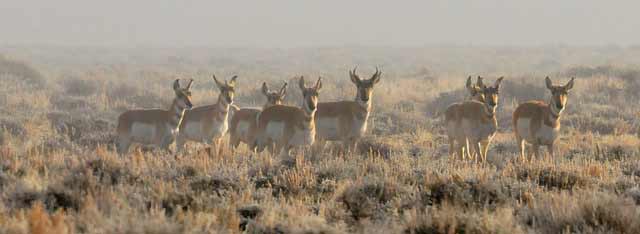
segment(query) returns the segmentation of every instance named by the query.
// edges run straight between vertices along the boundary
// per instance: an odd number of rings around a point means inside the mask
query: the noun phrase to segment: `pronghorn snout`
[[[562,110],[564,107],[562,103],[556,103],[556,105],[557,109]]]

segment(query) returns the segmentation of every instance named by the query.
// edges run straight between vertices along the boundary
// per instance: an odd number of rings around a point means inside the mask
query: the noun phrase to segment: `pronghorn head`
[[[267,104],[264,106],[267,107],[275,105],[282,105],[285,95],[286,95],[287,83],[285,82],[279,91],[270,91],[265,81],[262,86],[262,92],[267,98]]]
[[[180,84],[179,79],[176,79],[173,84],[173,88],[175,92],[177,104],[182,108],[185,109],[190,109],[194,106],[193,105],[191,101],[191,93],[190,88],[192,84],[193,80],[194,79],[190,79],[189,82],[185,88],[181,87]]]
[[[219,81],[218,80],[215,75],[212,75],[213,78],[216,84],[220,91],[219,98],[219,100],[222,100],[226,102],[226,104],[232,104],[235,93],[235,88],[236,80],[237,76],[233,76],[229,81],[225,80],[224,79],[224,83],[223,83]]]
[[[349,71],[349,73],[351,80],[357,87],[356,101],[363,103],[369,103],[369,101],[373,92],[373,88],[380,80],[381,74],[381,70],[380,72],[376,66],[376,71],[369,80],[364,80],[359,77],[356,72],[357,67]]]
[[[466,97],[465,100],[474,100],[483,102],[481,101],[485,100],[483,95],[482,90],[479,85],[482,84],[482,77],[478,76],[476,85],[472,84],[472,78],[473,77],[469,76],[466,83],[466,87],[468,92],[469,92],[469,96]]]
[[[503,79],[503,77],[499,77],[495,82],[493,86],[486,86],[484,85],[482,77],[478,77],[477,84],[478,87],[480,87],[482,93],[479,98],[483,102],[484,102],[487,107],[491,113],[491,114],[495,113],[498,103],[498,101],[500,85]]]
[[[554,85],[551,79],[548,76],[545,78],[546,86],[551,92],[552,96],[550,105],[558,114],[563,111],[566,106],[568,93],[570,89],[572,89],[574,82],[574,78],[571,79],[566,85],[562,86],[558,86]]]
[[[322,84],[321,77],[319,77],[315,85],[311,87],[306,87],[305,84],[304,77],[300,77],[299,86],[302,92],[303,96],[303,104],[302,104],[306,112],[315,112],[317,107],[319,92],[319,91],[322,87]]]

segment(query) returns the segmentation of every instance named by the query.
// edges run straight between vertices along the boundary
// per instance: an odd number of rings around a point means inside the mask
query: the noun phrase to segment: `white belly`
[[[360,137],[364,135],[366,131],[367,127],[367,123],[366,118],[364,121],[356,119],[354,119],[353,121],[353,125],[352,128],[351,126],[350,137]]]
[[[246,121],[242,120],[243,121],[239,121],[237,127],[236,125],[235,134],[237,135],[242,139],[248,139],[249,135],[249,131],[250,123]]]
[[[213,123],[213,126],[209,129],[204,129],[202,122],[196,121],[198,122],[190,122],[184,125],[182,129],[180,129],[180,134],[190,140],[195,141],[205,141],[207,142],[215,138],[222,137],[226,132],[228,128],[228,122],[226,121],[217,122]]]
[[[296,129],[289,143],[292,146],[302,146],[314,144],[313,143],[315,139],[315,135],[314,132],[309,129],[303,129],[305,130],[300,129]]]
[[[447,123],[447,132],[448,136],[461,141],[465,138],[464,133],[462,127],[455,122],[451,121],[452,122]]]
[[[539,130],[536,134],[537,139],[539,144],[544,145],[549,145],[553,143],[557,137],[559,132],[559,129],[555,129],[546,125],[543,124]]]
[[[528,118],[521,118],[517,120],[517,127],[516,125],[518,136],[528,142],[535,142],[534,138],[535,137],[530,134],[530,125],[531,120]]]
[[[318,132],[318,137],[327,140],[339,140],[338,127],[338,119],[336,118],[318,118],[317,122],[316,123],[316,128]]]
[[[480,141],[485,140],[491,140],[495,134],[498,127],[491,123],[483,124],[477,124],[477,122],[464,119],[462,122],[462,126],[464,129],[465,134],[467,139]]]
[[[185,124],[184,124],[182,128],[180,130],[180,134],[184,136],[189,139],[196,138],[196,137],[201,135],[202,133],[202,126],[200,122],[189,122]]]
[[[519,136],[529,143],[536,143],[542,145],[548,145],[554,142],[558,135],[559,129],[555,129],[543,124],[541,126],[536,133],[531,132],[531,122],[529,118],[522,118],[517,120],[517,127]]]
[[[130,137],[136,142],[147,144],[152,144],[154,139],[155,139],[156,134],[159,134],[156,129],[155,125],[142,123],[133,123],[131,127]]]

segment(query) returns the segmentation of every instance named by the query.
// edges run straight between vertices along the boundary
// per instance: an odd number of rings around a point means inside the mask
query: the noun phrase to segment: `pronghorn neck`
[[[220,112],[225,113],[229,111],[231,104],[232,103],[227,103],[226,98],[221,95],[219,95],[216,105],[218,108]]]
[[[184,114],[186,110],[186,108],[180,105],[178,99],[174,99],[170,108],[168,112],[169,114],[169,122],[171,129],[178,129],[183,119]]]
[[[355,100],[362,108],[366,109],[367,112],[370,112],[372,104],[371,98],[367,101],[366,102],[361,100],[362,99],[358,96],[356,96]]]
[[[557,110],[555,102],[554,102],[552,97],[550,101],[549,102],[549,106],[548,104],[550,118],[553,120],[557,120],[560,118],[560,114],[561,116],[563,110]]]

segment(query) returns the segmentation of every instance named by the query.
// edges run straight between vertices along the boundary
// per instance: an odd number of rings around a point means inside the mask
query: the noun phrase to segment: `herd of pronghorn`
[[[262,86],[262,93],[267,97],[267,101],[262,108],[239,108],[233,104],[237,75],[221,83],[213,74],[213,79],[220,92],[216,104],[193,108],[190,89],[193,79],[184,88],[177,79],[172,85],[176,95],[169,109],[148,109],[130,110],[123,113],[118,118],[116,147],[119,154],[125,154],[132,143],[151,144],[167,151],[170,144],[176,142],[176,153],[183,151],[185,142],[192,141],[209,144],[214,148],[220,145],[221,139],[228,131],[232,149],[237,148],[241,142],[246,143],[254,152],[261,152],[266,148],[273,154],[288,155],[293,147],[312,147],[314,152],[322,151],[327,140],[343,142],[345,151],[355,150],[357,141],[365,134],[372,106],[371,99],[374,86],[381,80],[381,71],[377,70],[369,79],[361,79],[355,69],[349,71],[349,75],[357,90],[354,101],[318,102],[323,79],[319,78],[313,86],[307,86],[303,77],[299,77],[299,88],[303,94],[300,107],[281,104],[288,88],[286,82],[279,91],[271,91],[265,82]],[[468,95],[464,101],[448,106],[444,113],[446,130],[449,140],[449,153],[451,157],[458,157],[486,161],[488,148],[497,130],[497,120],[495,115],[502,77],[498,78],[492,86],[486,86],[480,76],[474,85],[469,76],[466,85]],[[559,132],[561,115],[566,106],[568,93],[574,82],[573,78],[564,86],[554,85],[549,76],[545,80],[547,89],[552,93],[549,102],[531,101],[520,104],[513,113],[513,124],[516,140],[522,160],[526,160],[525,153],[525,141],[531,145],[533,154],[537,159],[540,145],[547,146],[549,154],[553,157],[553,146]]]

